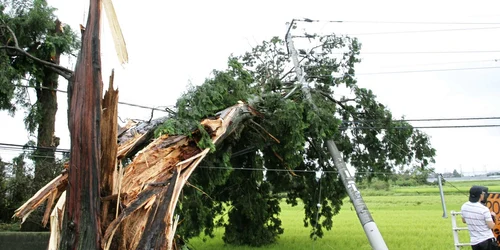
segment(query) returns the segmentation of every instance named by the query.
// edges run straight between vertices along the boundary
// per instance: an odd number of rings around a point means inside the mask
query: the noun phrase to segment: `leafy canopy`
[[[38,103],[32,106],[28,96],[26,88],[19,85],[26,85],[40,89],[44,79],[55,73],[47,69],[42,65],[20,54],[14,50],[6,48],[6,46],[15,46],[14,37],[7,28],[12,30],[21,48],[37,58],[50,62],[56,63],[56,54],[71,54],[80,47],[76,33],[72,31],[68,25],[61,24],[60,30],[55,29],[59,21],[54,14],[55,8],[50,7],[45,0],[0,0],[0,110],[6,110],[13,114],[18,106],[28,108],[28,114],[25,120],[26,127],[32,134],[36,129],[41,112],[38,108]],[[51,87],[57,88],[57,85]]]
[[[312,36],[312,50],[299,50],[300,60],[307,77],[306,81],[312,97],[312,103],[307,100],[299,84],[288,55],[285,42],[275,37],[241,56],[229,58],[228,69],[214,72],[214,76],[202,85],[190,88],[177,102],[177,113],[157,133],[188,132],[200,119],[210,116],[240,100],[247,102],[261,114],[245,124],[217,147],[216,151],[208,157],[192,176],[190,182],[196,189],[187,188],[178,208],[186,222],[179,226],[180,234],[189,239],[204,230],[205,234],[211,236],[215,226],[224,226],[226,230],[223,238],[226,243],[258,246],[273,243],[284,230],[281,225],[279,201],[284,194],[287,203],[305,207],[304,226],[311,226],[311,237],[322,237],[325,229],[330,230],[333,225],[333,216],[338,213],[346,193],[332,160],[326,149],[325,141],[333,139],[342,153],[345,161],[356,169],[356,178],[370,180],[374,177],[385,179],[392,173],[402,167],[425,169],[434,161],[435,151],[430,145],[430,138],[424,133],[412,128],[408,122],[394,120],[389,109],[377,101],[372,90],[357,87],[354,66],[358,61],[361,45],[355,37],[330,35],[320,37]],[[341,72],[342,77],[335,79],[332,75]],[[277,138],[279,143],[272,139],[269,134]]]

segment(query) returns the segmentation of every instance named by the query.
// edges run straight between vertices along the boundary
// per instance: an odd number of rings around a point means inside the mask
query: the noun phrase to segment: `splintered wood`
[[[67,183],[67,172],[65,171],[64,173],[58,176],[42,188],[25,203],[20,207],[16,210],[14,216],[22,219],[22,223],[29,216],[31,212],[46,201],[50,204],[53,204],[54,200],[58,198],[64,191],[66,187]],[[49,213],[52,208],[51,206],[47,206],[43,219],[44,227],[47,221],[46,214]]]
[[[102,116],[111,123],[102,127],[108,128],[102,132],[108,134],[103,136],[103,156],[112,152],[115,158],[111,159],[103,157],[101,173],[101,215],[103,219],[102,228],[102,249],[173,249],[177,222],[174,218],[176,206],[182,189],[197,166],[209,152],[209,149],[200,149],[197,145],[200,135],[199,131],[193,131],[193,135],[189,137],[182,135],[163,135],[155,139],[152,138],[154,129],[166,119],[151,120],[149,124],[139,123],[130,123],[124,128],[118,128],[113,121],[115,114],[114,106],[110,105],[111,114]],[[214,144],[224,139],[243,121],[256,114],[245,104],[239,103],[218,113],[215,118],[202,120],[201,123],[209,133]],[[43,188],[32,198],[17,210],[15,216],[25,219],[37,206],[48,200],[46,216],[43,221],[48,220],[53,205],[65,190],[67,186],[67,174],[63,173]],[[59,202],[52,212],[51,239],[51,249],[57,249],[52,242],[58,242],[61,234],[60,229],[64,207]],[[105,144],[104,139],[118,134],[118,149],[108,140]],[[111,97],[116,94],[116,98],[112,98],[113,102],[117,102],[117,94],[110,89]],[[114,131],[108,126],[112,124]],[[122,162],[125,166],[119,164],[115,162]]]

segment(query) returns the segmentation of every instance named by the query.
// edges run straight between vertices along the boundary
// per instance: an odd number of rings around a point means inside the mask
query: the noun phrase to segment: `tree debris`
[[[195,169],[209,152],[209,148],[203,149],[198,147],[197,142],[200,138],[200,131],[194,130],[191,136],[181,135],[162,135],[156,139],[152,139],[153,131],[165,118],[154,120],[150,124],[138,123],[128,124],[128,128],[120,133],[119,139],[115,137],[117,147],[116,151],[109,142],[103,143],[118,133],[118,126],[112,121],[117,118],[113,108],[119,99],[111,97],[118,94],[110,87],[103,102],[103,107],[107,107],[103,114],[102,138],[103,144],[100,190],[102,194],[107,194],[101,197],[101,207],[102,229],[102,249],[173,249],[176,228],[175,209],[182,189]],[[27,202],[16,211],[15,217],[24,218],[45,201],[49,201],[46,214],[51,214],[51,249],[56,249],[52,244],[60,239],[61,219],[65,207],[58,205],[53,208],[54,201],[65,198],[61,196],[68,184],[67,179],[67,171],[49,183]],[[239,103],[220,112],[214,117],[201,121],[201,125],[206,128],[214,145],[221,141],[245,120],[255,115],[247,104]],[[133,159],[124,166],[117,167],[116,161],[122,162],[129,157]],[[107,159],[104,155],[114,152],[115,159]],[[110,96],[112,101],[109,107],[105,98]],[[110,130],[109,124],[114,124],[114,131]],[[108,109],[111,114],[106,115]],[[137,152],[133,156],[130,152]]]

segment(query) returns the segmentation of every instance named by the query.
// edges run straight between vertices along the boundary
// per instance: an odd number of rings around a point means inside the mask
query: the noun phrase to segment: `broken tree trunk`
[[[200,135],[195,131],[192,137],[180,135],[164,135],[156,139],[135,156],[134,160],[126,167],[121,186],[121,192],[125,195],[119,198],[125,208],[121,212],[119,216],[108,226],[103,238],[103,249],[172,249],[173,240],[177,224],[173,219],[175,209],[181,190],[194,170],[207,154],[210,149],[200,149],[196,143]],[[250,118],[253,114],[246,104],[238,104],[219,113],[215,119],[205,119],[201,123],[210,133],[213,143],[217,143],[228,135],[246,119]],[[120,239],[112,244],[114,236],[119,229]]]
[[[100,197],[100,172],[101,148],[100,129],[102,88],[100,46],[101,6],[101,0],[90,0],[89,13],[87,24],[82,40],[82,47],[78,57],[74,75],[68,86],[69,108],[69,128],[71,141],[68,174],[68,184],[66,190],[66,202],[64,212],[60,249],[99,249],[101,244],[101,219],[100,212],[101,208]]]
[[[109,86],[108,90],[105,94],[102,103],[101,137],[101,147],[102,151],[100,175],[100,196],[105,197],[113,194],[114,186],[114,176],[117,169],[117,157],[116,157],[118,149],[117,139],[118,117],[118,90],[113,90],[114,74],[114,70],[110,77]],[[102,225],[101,230],[104,231],[110,221],[108,221],[108,212],[110,208],[110,201],[102,201],[102,206],[101,221]]]
[[[112,177],[114,187],[111,195],[101,198],[102,206],[109,201],[109,208],[105,217],[112,220],[109,226],[103,226],[101,249],[172,249],[177,222],[174,218],[176,206],[182,189],[191,175],[198,165],[209,152],[209,149],[200,149],[197,144],[202,135],[196,129],[191,136],[177,135],[163,135],[150,142],[154,129],[166,118],[162,118],[145,123],[129,124],[124,131],[119,131],[118,148],[115,159],[122,159],[125,155],[133,157],[132,161],[125,166],[118,167],[123,170],[123,175],[114,173]],[[201,123],[209,133],[213,143],[217,145],[240,126],[243,122],[256,114],[247,104],[239,103],[220,112],[213,118],[203,120]],[[16,217],[23,217],[48,198],[47,194],[71,185],[71,181],[70,184],[48,185],[38,192],[45,194],[34,197],[26,204],[16,211]],[[112,209],[118,204],[119,212],[116,216],[116,209]],[[64,179],[67,173],[63,173],[59,179]],[[51,227],[59,228],[57,223]],[[133,155],[129,152],[139,152]]]

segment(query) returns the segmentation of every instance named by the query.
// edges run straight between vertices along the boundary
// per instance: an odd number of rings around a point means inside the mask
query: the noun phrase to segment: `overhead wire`
[[[386,35],[403,34],[422,33],[443,32],[467,31],[476,30],[483,30],[500,29],[500,27],[482,27],[480,28],[467,28],[445,29],[441,29],[419,30],[415,30],[393,31],[382,31],[378,32],[360,33],[347,33],[343,35],[354,36],[359,36],[380,35]],[[294,35],[293,38],[312,38],[311,35]],[[321,35],[324,36],[330,36],[328,35]]]
[[[393,119],[390,121],[395,122],[403,122],[401,121],[409,122],[413,122],[434,121],[453,121],[484,120],[499,120],[500,116],[487,116],[485,117],[465,117],[445,118],[426,118],[406,119]],[[359,120],[347,121],[343,121],[341,122],[352,123],[361,123],[372,122],[383,121],[381,120],[377,120],[373,119],[375,120]]]
[[[405,121],[409,122],[422,121],[452,121],[475,120],[496,120],[500,119],[500,116],[488,116],[484,117],[463,117],[441,118],[427,118],[405,119],[396,119],[390,120],[393,122]],[[129,105],[150,110],[154,108],[152,107],[146,106],[138,104],[123,102],[120,104]],[[382,120],[361,120],[363,121],[353,120],[354,121],[345,120],[344,123],[364,123],[369,122],[380,121]],[[13,84],[16,86],[21,87],[31,88],[35,88],[37,87],[17,84]],[[66,91],[55,89],[46,88],[48,89],[56,91],[66,92]],[[166,110],[160,109],[157,110],[160,111],[164,111]]]
[[[491,62],[489,63],[496,62],[494,63],[500,62],[500,59],[496,58],[498,59],[479,60],[467,61],[458,61],[446,62],[426,63],[420,64],[402,65],[403,64],[394,65],[384,66],[384,68],[395,68],[414,67],[418,67],[429,66],[440,65],[459,64],[468,64],[484,62]]]
[[[362,73],[358,73],[353,77],[358,76],[381,75],[388,74],[397,74],[416,73],[437,72],[457,71],[476,70],[483,70],[496,69],[500,68],[500,66],[493,66],[489,67],[479,67],[463,68],[459,68],[437,69],[433,69],[415,70],[393,71],[371,72]],[[334,77],[331,75],[311,75],[313,76],[309,76],[309,78],[327,78]]]
[[[471,28],[449,29],[444,29],[422,30],[418,30],[396,31],[377,32],[363,33],[341,33],[339,34],[350,36],[359,36],[380,35],[392,35],[403,34],[422,33],[443,32],[465,31],[476,30],[483,30],[500,29],[500,27],[484,27],[482,28]],[[292,38],[306,38],[308,39],[313,38],[317,36],[320,36],[327,37],[332,35],[314,35],[306,34],[304,35],[293,35]]]
[[[255,168],[233,167],[225,167],[207,166],[201,165],[198,167],[204,169],[227,170],[233,170],[250,171],[254,171],[277,172],[288,172],[292,171],[298,173],[317,173],[318,171],[319,170],[299,169],[291,169],[293,170],[288,169],[266,168]],[[387,175],[397,175],[402,173],[395,172],[391,172],[369,171],[356,171],[356,173],[361,174]],[[336,170],[321,170],[321,173],[332,174],[337,174],[340,173]],[[441,174],[434,171],[429,172],[435,174]]]
[[[41,149],[53,150],[56,152],[65,153],[69,153],[69,149],[59,149],[51,147],[46,147],[30,145],[26,145],[7,143],[0,143],[0,149],[5,148],[11,148],[30,149],[34,150]]]
[[[202,165],[197,168],[205,169],[226,170],[230,170],[253,171],[276,172],[288,172],[292,171],[296,173],[311,173],[316,174],[319,170],[297,169],[291,169],[293,170],[288,169],[266,168],[255,168],[233,167],[216,167],[204,166]],[[384,175],[397,175],[402,173],[395,172],[391,172],[369,171],[356,171],[357,174],[361,174]],[[337,174],[340,173],[336,170],[321,170],[321,173],[330,174]],[[433,171],[430,173],[438,174],[440,174]],[[52,157],[42,157],[45,158],[54,158]]]
[[[360,76],[367,75],[374,75],[393,74],[397,74],[416,73],[435,72],[456,71],[477,70],[493,69],[497,69],[500,68],[500,66],[497,67],[494,66],[490,67],[481,67],[463,68],[459,68],[439,69],[417,70],[396,71],[378,72],[359,73],[355,75],[362,75]]]
[[[466,191],[462,190],[461,190],[454,185],[450,183],[452,182],[447,181],[446,183],[451,186],[455,188],[459,193],[462,193],[466,195],[467,197],[468,195],[468,193]],[[446,180],[442,174],[438,174],[440,175],[442,179],[446,181]]]
[[[231,170],[254,171],[258,171],[281,172],[289,172],[291,171],[299,173],[317,173],[318,171],[319,170],[297,169],[292,170],[288,169],[258,168],[254,168],[234,167],[230,168],[224,167],[215,167],[203,166],[199,166],[199,168],[208,169],[227,170]],[[359,174],[388,175],[396,175],[401,173],[393,172],[381,172],[361,171],[356,172]],[[331,174],[331,173],[335,174],[338,174],[338,170],[321,170],[322,173]],[[30,157],[49,158],[58,158],[56,157],[38,155],[30,155]],[[55,153],[66,153],[68,152],[63,152],[59,151]],[[0,147],[0,150],[7,150],[4,148]],[[434,174],[440,174],[438,173],[437,173],[433,171]],[[18,145],[21,146],[23,145]]]
[[[156,107],[151,107],[143,105],[126,102],[120,101],[117,103],[119,104],[134,107],[147,109],[150,110],[165,112],[170,113],[165,109],[160,109]],[[36,87],[38,86],[32,86],[20,84],[13,84],[13,86],[26,88],[41,89],[46,89],[58,92],[67,94],[67,91],[63,90],[50,88],[42,86]]]
[[[478,125],[446,125],[426,126],[402,126],[390,127],[390,129],[440,129],[444,128],[448,129],[453,128],[489,128],[500,127],[500,124],[480,124]],[[341,129],[389,129],[389,127],[341,127]]]
[[[486,117],[467,117],[445,118],[431,118],[409,119],[402,119],[390,120],[393,122],[431,122],[454,121],[464,121],[487,120],[500,120],[500,117],[496,116],[488,116]],[[390,127],[392,129],[429,129],[433,128],[437,129],[442,128],[483,128],[500,127],[500,124],[474,124],[472,125],[445,125],[423,126],[400,126]],[[9,143],[4,143],[0,142],[0,150],[14,149],[25,150],[29,150],[46,149],[53,150],[60,153],[68,153],[71,151],[68,149],[62,149],[49,147],[45,147],[30,145],[15,144]],[[374,122],[383,121],[385,120],[365,120],[367,121],[357,120],[350,121],[345,119],[342,123],[347,124],[359,124],[363,126],[347,127],[339,127],[342,129],[389,129],[389,127],[374,126],[364,126],[362,125]]]
[[[500,25],[500,22],[447,22],[425,21],[380,21],[370,20],[366,21],[358,20],[317,20],[306,18],[302,19],[293,19],[292,23],[293,22],[301,22],[312,23],[316,22],[333,23],[338,23],[342,24],[346,23],[357,24],[357,23],[362,24],[408,24],[431,25]],[[500,26],[475,27],[444,29],[420,30],[393,31],[385,31],[377,32],[346,34],[352,36],[377,35],[405,34],[414,33],[437,32],[443,32],[464,31],[477,30],[496,29],[500,29]],[[299,35],[291,36],[298,38],[311,38],[316,35],[307,35],[307,34],[303,36]]]
[[[474,50],[467,50],[463,51],[380,51],[376,51],[360,52],[361,55],[366,54],[371,54],[392,55],[417,54],[459,54],[480,53],[500,53],[500,50],[478,50],[480,51]]]
[[[369,23],[374,24],[413,24],[434,25],[500,25],[500,22],[461,22],[457,21],[453,22],[428,21],[395,21],[373,20],[326,20],[314,19],[305,18],[301,19],[294,19],[294,21],[311,23],[315,22],[338,23],[358,23],[365,24]]]
[[[500,68],[500,66],[491,66],[487,67],[477,67],[461,68],[457,68],[437,69],[427,69],[413,70],[393,71],[372,72],[360,73],[355,74],[357,75],[361,75],[361,76],[365,75],[365,76],[369,75],[373,75],[394,74],[398,74],[415,73],[436,72],[457,71],[479,70],[493,69],[497,69]]]
[[[500,59],[496,58],[498,59],[479,60],[469,61],[462,61],[444,62],[434,63],[414,64],[410,64],[404,65],[400,64],[396,65],[392,65],[384,66],[383,68],[391,69],[394,68],[400,68],[417,67],[421,67],[439,65],[461,64],[470,64],[482,62],[487,62],[495,64],[500,62]],[[335,67],[338,65],[328,64],[322,64],[323,67]],[[303,65],[302,67],[306,68],[310,68],[317,67],[316,65]]]

